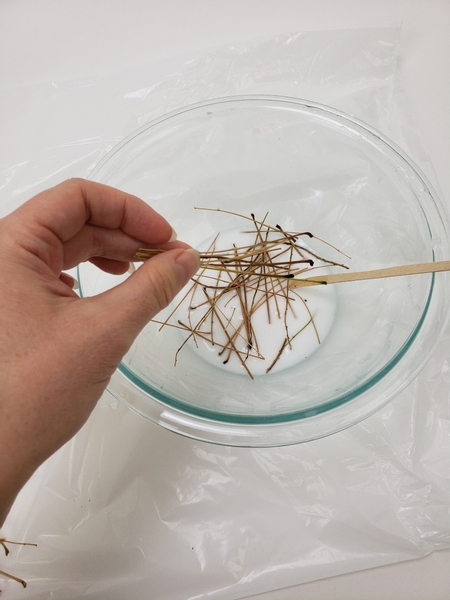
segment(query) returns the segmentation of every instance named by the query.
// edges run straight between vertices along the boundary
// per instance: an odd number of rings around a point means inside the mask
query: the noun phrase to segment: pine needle
[[[252,380],[253,375],[247,363],[249,358],[266,360],[261,354],[253,319],[260,310],[266,311],[269,326],[277,321],[282,321],[286,334],[284,342],[266,372],[270,372],[281,357],[285,348],[291,348],[293,340],[308,326],[314,327],[318,343],[320,339],[311,311],[297,289],[293,290],[290,283],[300,276],[307,278],[317,269],[329,266],[348,267],[313,252],[307,244],[298,241],[302,238],[310,239],[315,238],[311,232],[286,232],[278,225],[267,224],[268,213],[259,221],[254,214],[247,216],[219,209],[200,208],[206,210],[228,214],[244,220],[252,225],[241,232],[249,237],[248,244],[217,250],[218,234],[206,252],[200,253],[200,269],[193,279],[191,286],[164,322],[159,322],[159,330],[166,326],[176,327],[186,332],[187,337],[176,353],[175,364],[181,351],[191,338],[197,346],[197,338],[217,347],[226,365],[234,355]],[[299,307],[303,306],[305,310],[305,322],[293,336],[289,332],[288,315],[292,314],[297,321],[299,317],[294,311],[293,304],[297,298],[301,300]],[[140,248],[135,256],[136,260],[147,261],[165,250],[156,248]],[[169,321],[183,308],[187,307],[187,319],[179,319],[175,325]],[[237,306],[229,316],[223,310],[232,304]],[[318,240],[329,247],[338,250],[323,240]]]

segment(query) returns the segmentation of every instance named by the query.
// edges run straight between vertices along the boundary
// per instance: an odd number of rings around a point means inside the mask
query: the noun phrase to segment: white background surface
[[[399,1],[395,0],[170,0],[159,1],[76,0],[3,0],[0,4],[0,88],[104,74],[117,69],[217,45],[293,31],[386,26],[401,23],[402,33],[399,68],[417,126],[422,135],[424,148],[430,157],[444,201],[450,203],[450,107],[450,2],[446,0]],[[440,552],[423,559],[308,584],[259,596],[263,600],[278,600],[292,598],[366,599],[405,598],[443,599],[450,597],[449,552]],[[0,131],[1,144],[27,144],[26,131],[11,131]],[[0,124],[6,123],[7,115],[1,115]]]

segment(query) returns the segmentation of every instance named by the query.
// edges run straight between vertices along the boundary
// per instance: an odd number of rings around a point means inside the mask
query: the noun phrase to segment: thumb
[[[91,299],[99,317],[97,325],[103,325],[107,331],[112,332],[116,341],[120,345],[124,344],[126,351],[143,328],[156,314],[169,305],[173,299],[188,282],[198,269],[200,265],[199,253],[192,248],[171,250],[157,255],[145,262],[124,282],[112,289]]]

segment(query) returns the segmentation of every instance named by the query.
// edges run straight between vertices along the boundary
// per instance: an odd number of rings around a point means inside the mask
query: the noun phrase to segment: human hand
[[[165,220],[138,198],[106,186],[83,180],[70,180],[40,194],[0,221],[0,527],[18,492],[37,467],[77,432],[87,419],[120,361],[146,323],[166,306],[195,273],[199,265],[198,254],[184,243],[171,241],[172,228]],[[115,274],[125,273],[134,254],[141,246],[162,248],[168,250],[146,262],[123,283],[99,296],[80,299],[72,289],[73,280],[62,272],[88,259],[104,271]]]

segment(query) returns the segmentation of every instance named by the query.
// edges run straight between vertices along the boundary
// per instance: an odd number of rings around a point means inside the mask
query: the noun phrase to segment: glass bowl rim
[[[121,362],[108,387],[108,391],[116,398],[138,414],[175,432],[192,438],[219,444],[254,447],[275,446],[302,442],[332,434],[358,422],[380,409],[411,382],[426,363],[438,342],[439,336],[420,360],[415,359],[413,368],[402,378],[398,379],[393,391],[386,384],[393,369],[407,355],[413,343],[422,332],[437,282],[433,273],[426,303],[418,322],[406,340],[389,362],[368,380],[347,394],[311,408],[281,414],[279,419],[273,416],[258,415],[254,416],[236,415],[198,408],[169,397],[141,381]],[[200,109],[233,103],[242,106],[251,103],[264,103],[291,106],[324,113],[334,120],[342,120],[365,132],[397,155],[400,160],[412,170],[428,194],[430,205],[436,213],[446,234],[447,244],[450,239],[446,213],[436,192],[422,171],[402,149],[377,130],[361,120],[329,106],[307,100],[285,96],[252,94],[218,98],[189,105],[169,112],[145,124],[126,137],[103,157],[90,173],[89,179],[94,180],[119,152],[143,134],[169,120]],[[351,416],[343,409],[353,406],[353,412]],[[445,323],[450,313],[448,308],[445,315]],[[364,408],[359,406],[364,397]],[[132,401],[126,400],[132,395]],[[80,274],[78,269],[81,293]],[[429,221],[425,211],[425,219]],[[125,393],[124,385],[128,388]]]

